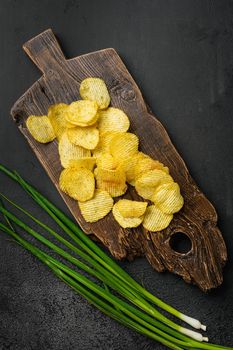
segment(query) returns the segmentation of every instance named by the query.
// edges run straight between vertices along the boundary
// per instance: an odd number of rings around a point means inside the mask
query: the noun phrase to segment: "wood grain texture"
[[[185,164],[173,145],[166,131],[147,106],[137,85],[114,49],[110,48],[80,56],[70,60],[66,60],[52,31],[49,29],[24,44],[23,48],[29,56],[42,72],[43,76],[15,103],[11,111],[12,116],[23,134],[60,193],[76,220],[87,234],[94,234],[110,251],[118,259],[133,259],[137,256],[145,256],[154,268],[159,272],[167,270],[181,276],[185,281],[196,284],[204,291],[219,286],[223,281],[222,269],[227,259],[226,247],[222,236],[217,226],[217,215],[214,208],[197,186],[191,177]],[[79,91],[80,81],[89,76],[96,76],[105,80],[111,96],[111,104],[124,110],[129,117],[131,124],[130,131],[137,134],[140,140],[140,149],[144,152],[168,166],[171,174],[175,181],[179,183],[185,202],[184,207],[174,218],[168,228],[158,233],[151,233],[141,227],[134,229],[122,229],[114,219],[111,213],[97,223],[86,223],[82,217],[76,202],[59,190],[58,184],[59,175],[62,170],[58,156],[57,141],[44,145],[37,142],[31,137],[25,126],[25,120],[30,114],[41,115],[47,113],[48,107],[52,104],[62,102],[69,103],[80,98]],[[192,243],[192,248],[188,253],[182,254],[175,251],[170,247],[170,239],[177,232],[182,232],[189,237]],[[123,197],[135,199],[139,198],[133,187],[129,187],[127,194]]]

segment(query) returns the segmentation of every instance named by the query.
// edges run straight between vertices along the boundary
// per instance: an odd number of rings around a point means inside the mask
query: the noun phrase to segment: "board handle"
[[[31,59],[44,74],[51,69],[53,70],[60,67],[66,60],[64,55],[54,34],[51,29],[47,29],[47,30],[41,33],[35,37],[28,41],[22,46],[24,50]]]

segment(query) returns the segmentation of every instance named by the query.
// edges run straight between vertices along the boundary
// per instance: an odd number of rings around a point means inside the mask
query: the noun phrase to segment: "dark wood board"
[[[47,30],[26,43],[23,47],[26,52],[44,74],[13,106],[11,113],[20,130],[27,139],[30,145],[55,185],[75,218],[86,233],[95,235],[110,251],[118,259],[127,258],[131,260],[137,256],[145,255],[153,267],[158,271],[168,270],[181,276],[187,282],[196,283],[204,292],[221,284],[223,279],[222,270],[227,258],[226,247],[222,236],[217,226],[217,215],[214,208],[197,186],[191,177],[184,162],[174,147],[166,131],[147,106],[137,85],[114,49],[110,48],[80,56],[70,60],[66,60],[51,30]],[[172,176],[179,184],[186,203],[181,211],[176,215],[167,229],[157,233],[149,233],[141,227],[127,230],[122,229],[113,218],[111,213],[105,218],[94,224],[87,223],[83,220],[76,202],[60,191],[58,187],[58,179],[62,168],[59,160],[56,141],[46,145],[40,144],[31,137],[25,126],[25,121],[29,114],[39,115],[47,113],[48,107],[52,104],[60,102],[69,103],[80,98],[79,93],[79,86],[81,81],[88,76],[97,76],[104,79],[108,87],[111,97],[111,104],[124,110],[130,118],[131,126],[130,130],[138,135],[140,140],[140,149],[154,158],[159,160],[169,167]],[[176,232],[182,232],[189,237],[192,243],[192,249],[184,255],[173,250],[170,245],[170,239]],[[130,187],[126,197],[134,199],[138,197],[134,189]]]

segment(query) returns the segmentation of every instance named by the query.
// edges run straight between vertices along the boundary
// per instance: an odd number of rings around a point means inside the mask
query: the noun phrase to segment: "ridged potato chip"
[[[97,158],[103,154],[104,153],[110,153],[110,144],[114,136],[119,135],[122,133],[107,131],[109,132],[107,132],[100,134],[99,142],[97,146],[92,152],[93,156],[94,156]]]
[[[110,152],[113,156],[114,158],[123,160],[127,158],[132,156],[138,152],[138,148],[139,142],[138,138],[135,134],[131,133],[120,133],[119,135],[115,135],[112,139],[109,146]]]
[[[112,170],[110,169],[102,168],[98,167],[95,169],[95,173],[97,177],[101,177],[103,179],[107,181],[113,181],[116,183],[124,183],[126,182],[126,178],[125,173],[122,167],[120,166],[116,167],[118,168]]]
[[[126,181],[125,173],[121,167],[116,168],[118,169],[112,170],[104,169],[97,167],[94,172],[96,180],[96,187],[103,190],[107,191],[112,197],[117,197],[122,195],[126,192],[127,188]]]
[[[46,143],[50,142],[54,140],[56,136],[53,129],[52,125],[48,117],[46,116],[36,116],[32,115],[28,117],[26,121],[26,125],[30,133],[33,137],[36,140],[41,143]]]
[[[92,125],[97,122],[98,116],[97,112],[98,108],[98,104],[94,101],[82,100],[77,100],[79,101],[72,102],[69,106],[66,115],[66,119],[69,123],[74,124],[78,126],[88,126]]]
[[[146,210],[148,203],[146,202],[129,200],[127,199],[122,199],[117,202],[117,207],[120,214],[125,218],[139,217],[143,216]]]
[[[155,232],[160,231],[168,227],[174,215],[163,213],[156,205],[152,205],[147,207],[142,224],[144,228],[148,230],[148,231]]]
[[[156,188],[160,185],[166,183],[173,182],[173,181],[172,177],[161,170],[154,169],[147,172],[137,179],[135,183],[135,188],[138,194],[145,199],[147,199],[151,200],[153,197],[155,193]]]
[[[152,170],[156,169],[161,170],[168,174],[169,174],[169,170],[168,167],[166,167],[161,163],[157,160],[155,160],[148,156],[147,156],[140,159],[139,160],[135,166],[135,179],[139,177],[149,171]]]
[[[94,194],[95,186],[95,181],[93,173],[89,170],[84,168],[76,169],[78,168],[67,168],[62,171],[60,175],[59,182],[60,189],[74,199],[80,201],[86,201],[92,198]]]
[[[73,167],[78,169],[79,168],[85,168],[91,171],[93,171],[94,168],[96,163],[96,158],[92,157],[84,157],[79,159],[71,160],[69,162],[69,167]]]
[[[66,129],[75,128],[78,126],[75,124],[73,124],[67,121],[66,128]],[[95,125],[94,123],[93,125]]]
[[[118,197],[124,195],[127,190],[127,185],[125,184],[117,184],[107,183],[109,182],[99,180],[97,188],[107,191],[111,196],[112,197]]]
[[[152,200],[164,213],[171,214],[178,212],[182,207],[184,202],[182,195],[180,193],[180,188],[178,184],[174,182],[170,183],[168,183],[160,185],[156,190]]]
[[[121,164],[124,169],[126,176],[126,180],[130,185],[135,186],[135,182],[136,178],[135,172],[137,163],[142,159],[143,159],[148,156],[141,152],[138,152],[136,153],[130,157],[124,158],[122,162],[121,160]]]
[[[108,131],[112,131],[125,132],[129,129],[130,123],[128,118],[126,114],[121,110],[117,108],[111,107],[108,108],[108,109],[101,111],[98,112],[99,117],[99,121],[98,119],[100,133],[102,133]]]
[[[61,137],[58,145],[58,149],[60,157],[60,160],[63,167],[66,168],[69,166],[69,161],[74,160],[85,157],[89,157],[92,155],[91,154],[90,150],[88,150],[80,146],[75,145],[69,141],[69,139],[66,132],[64,132]]]
[[[98,105],[99,109],[103,109],[107,108],[110,102],[110,98],[107,87],[105,83],[102,79],[98,78],[86,78],[81,82],[80,89],[80,94],[82,98],[82,99],[87,100],[96,101]]]
[[[101,219],[107,215],[111,210],[113,206],[113,200],[112,198],[107,191],[105,191],[97,189],[98,190],[95,190],[93,198],[85,202],[79,202],[79,207],[82,215],[87,222],[95,222]]]
[[[98,157],[96,162],[98,167],[103,169],[114,170],[118,167],[119,163],[111,154],[107,153],[103,153]]]
[[[69,139],[73,144],[81,146],[87,149],[92,150],[96,147],[99,141],[99,130],[94,126],[84,127],[80,127],[76,126],[78,127],[67,129],[67,134]]]
[[[143,220],[143,216],[141,217],[130,217],[126,218],[121,215],[119,211],[118,205],[118,201],[113,207],[112,212],[115,219],[119,224],[121,227],[126,228],[132,228],[137,227],[141,224]]]
[[[61,136],[66,129],[68,124],[69,124],[66,119],[66,115],[68,107],[68,105],[63,103],[59,103],[57,104],[51,105],[48,110],[48,116],[53,127],[55,134],[58,139],[59,140]]]

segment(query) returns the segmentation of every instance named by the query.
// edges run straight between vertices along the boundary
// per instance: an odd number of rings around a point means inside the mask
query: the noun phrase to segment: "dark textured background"
[[[9,110],[16,99],[41,75],[22,50],[21,45],[33,36],[50,27],[54,30],[68,58],[103,48],[114,47],[119,53],[141,89],[152,110],[158,115],[187,164],[192,175],[208,198],[213,202],[219,215],[219,224],[228,247],[229,261],[224,272],[224,283],[220,288],[206,295],[195,287],[186,284],[179,278],[169,273],[159,274],[152,269],[145,259],[138,259],[132,263],[122,263],[125,269],[152,291],[174,306],[208,324],[208,335],[212,341],[233,346],[233,242],[232,228],[233,220],[233,136],[232,107],[233,103],[233,1],[180,0],[108,1],[43,0],[33,1],[0,0],[0,152],[1,162],[17,170],[32,182],[64,210],[64,204],[27,144],[9,117]],[[164,347],[131,331],[102,315],[53,276],[48,269],[13,242],[4,234],[0,233],[0,350],[88,350],[93,349],[110,350],[141,350],[164,349]],[[0,174],[0,189],[42,218],[46,222],[50,222],[19,189]]]

